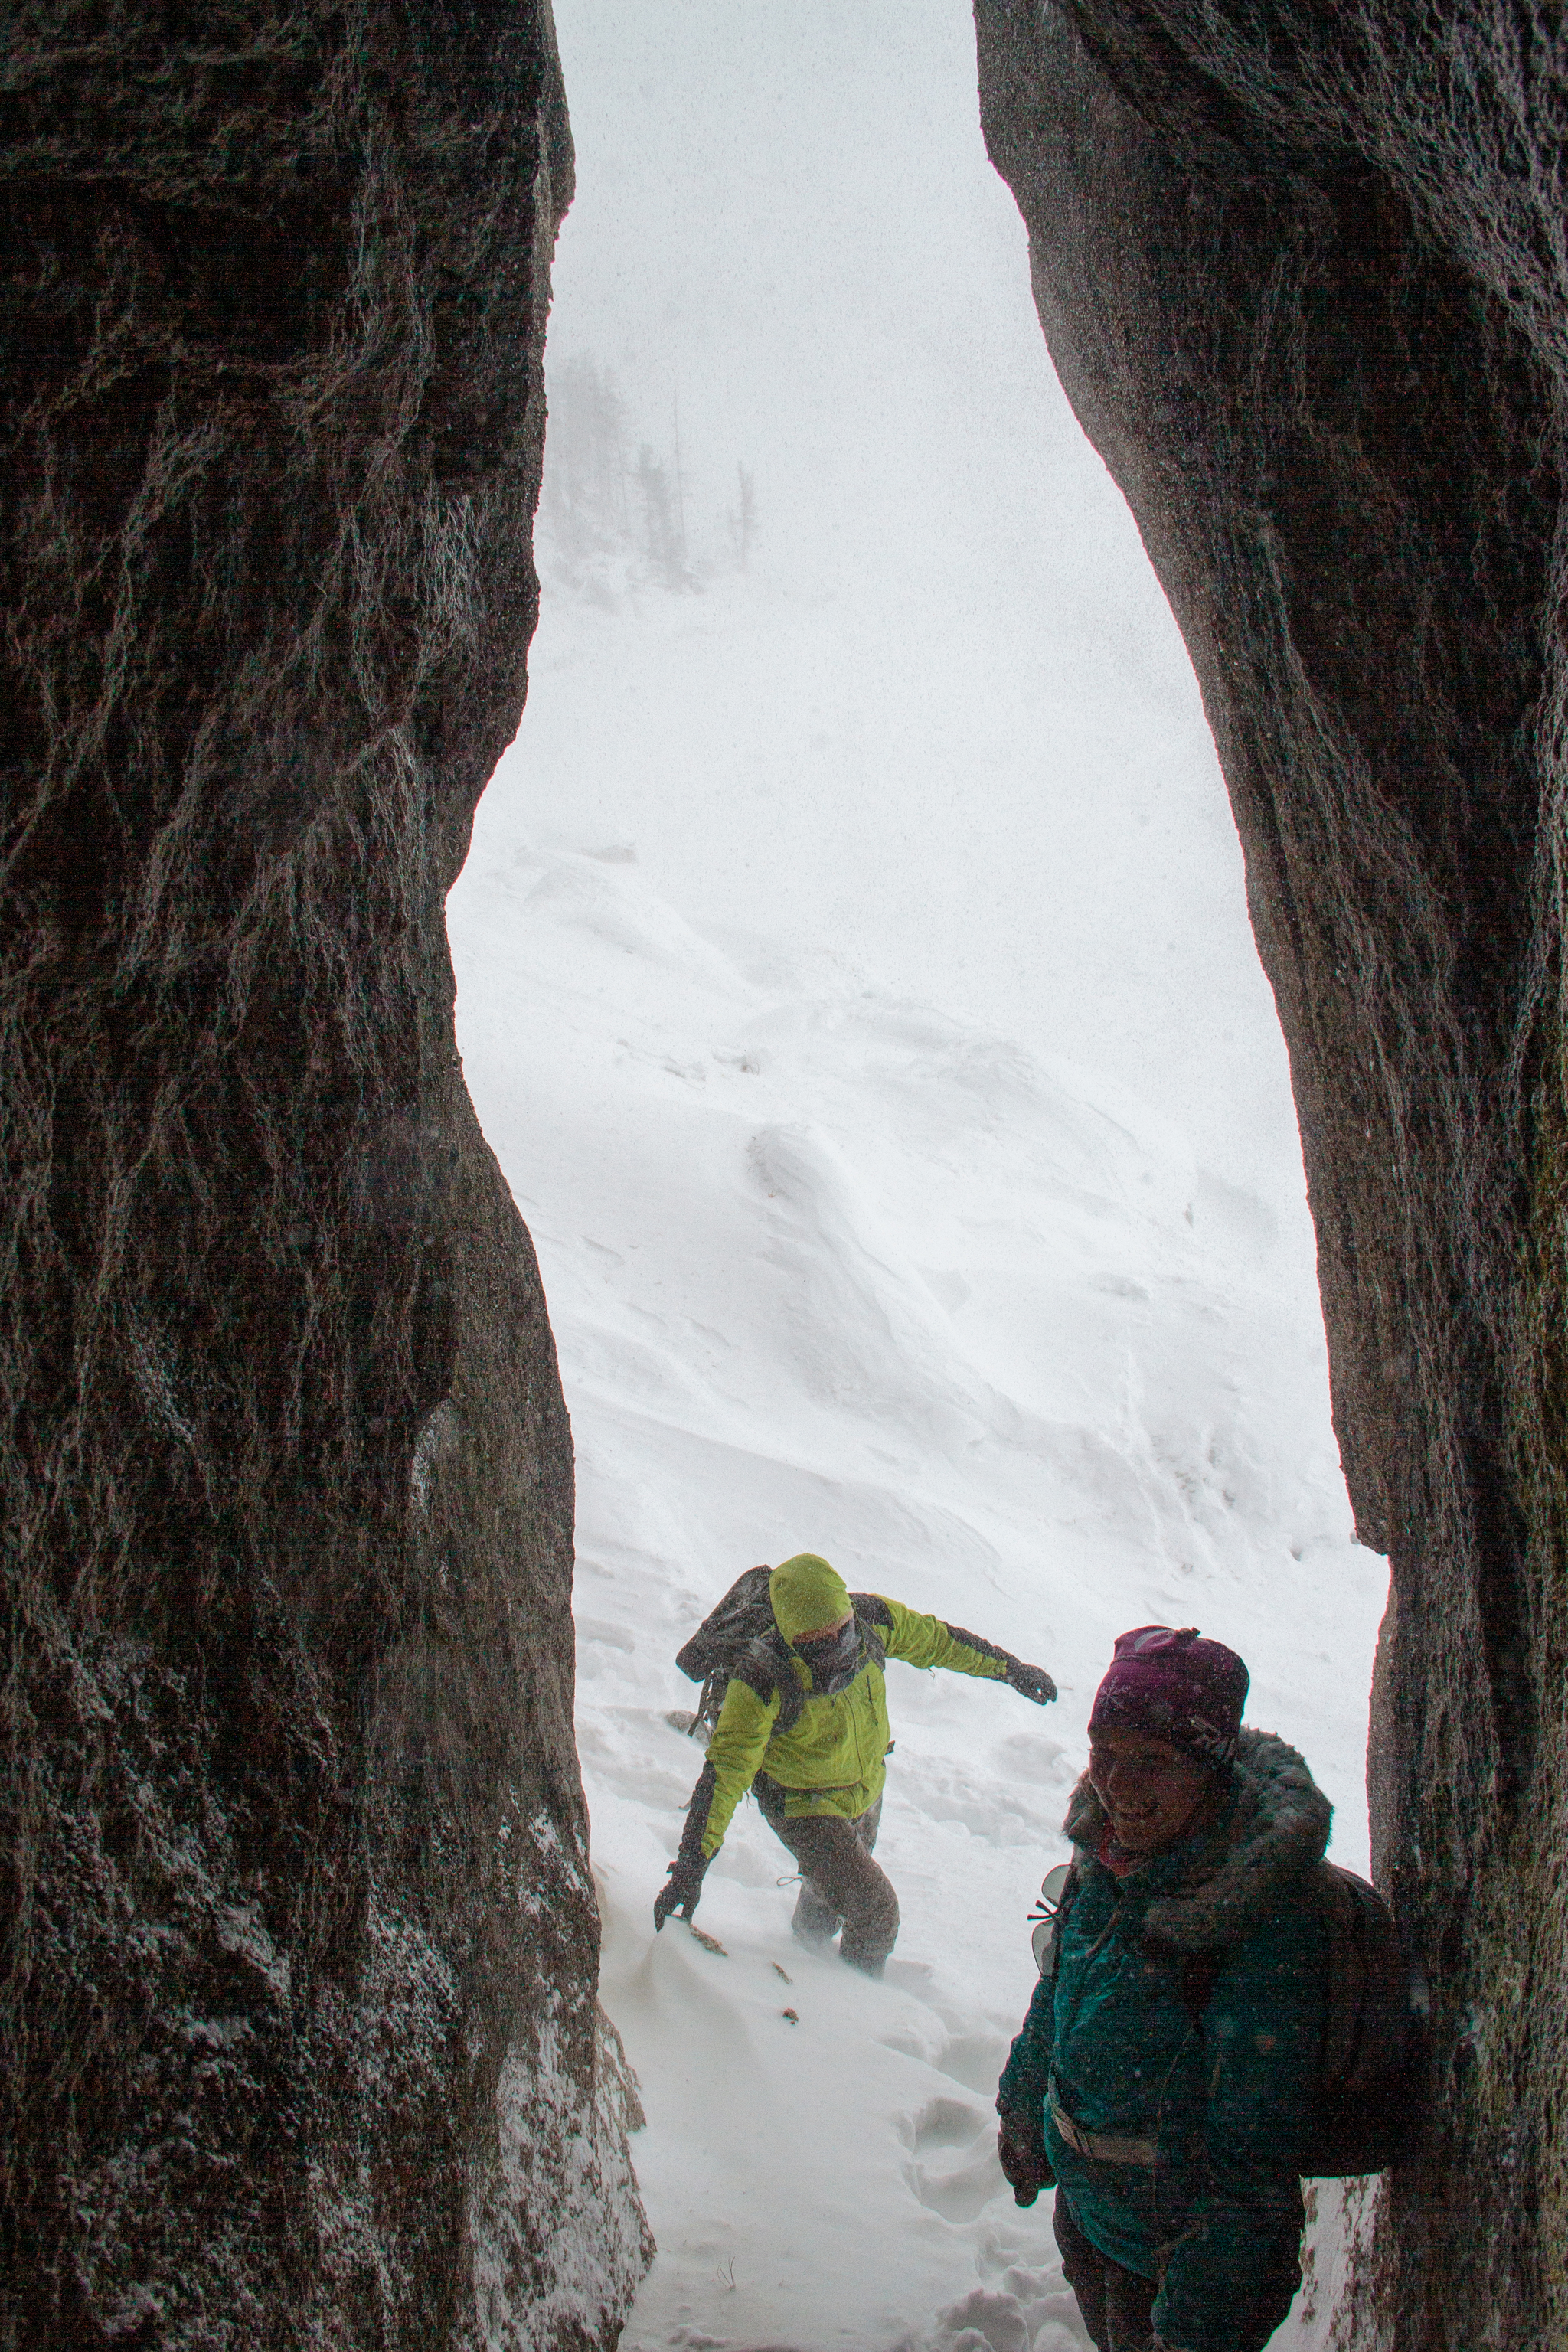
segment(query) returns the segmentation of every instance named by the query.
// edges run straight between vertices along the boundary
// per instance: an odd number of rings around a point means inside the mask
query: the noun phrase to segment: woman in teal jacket
[[[1190,1632],[1152,1627],[1121,1636],[1091,1714],[1089,1769],[1076,1790],[1066,1824],[1077,1853],[1057,1932],[1054,1972],[1043,1975],[999,2085],[1000,2157],[1021,2204],[1056,2179],[1058,2241],[1090,2336],[1103,2352],[1258,2352],[1285,2316],[1297,2288],[1303,2211],[1297,2165],[1311,2106],[1325,2021],[1326,1939],[1307,1875],[1326,1849],[1331,1811],[1298,1753],[1271,1735],[1239,1728],[1247,1670],[1237,1654]]]

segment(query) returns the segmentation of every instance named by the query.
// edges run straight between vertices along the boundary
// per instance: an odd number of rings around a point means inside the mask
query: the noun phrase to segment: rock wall
[[[4,1189],[0,1280],[5,1606],[0,2343],[8,2347],[609,2347],[648,2251],[625,2141],[635,2095],[595,2002],[598,1928],[573,1738],[571,1442],[533,1255],[460,1080],[442,911],[477,797],[521,710],[537,594],[529,541],[540,467],[548,265],[573,167],[547,0],[219,0],[153,9],[40,0],[5,26],[1,395],[10,453],[4,547]]]
[[[1371,1762],[1377,1872],[1395,1892],[1431,1983],[1433,2134],[1427,2160],[1391,2179],[1339,2320],[1342,2340],[1408,2351],[1568,2344],[1568,2112],[1563,2104],[1568,1758],[1564,1758],[1564,1213],[1568,1180],[1559,960],[1563,877],[1564,221],[1562,150],[1568,95],[1558,11],[1530,2],[1423,11],[1388,0],[1312,6],[1302,0],[976,0],[983,116],[991,152],[1026,218],[1039,315],[1067,392],[1130,500],[1194,656],[1245,847],[1252,920],[1288,1040],[1305,1152],[1342,1454],[1363,1539],[1391,1555],[1394,1594],[1380,1655]]]

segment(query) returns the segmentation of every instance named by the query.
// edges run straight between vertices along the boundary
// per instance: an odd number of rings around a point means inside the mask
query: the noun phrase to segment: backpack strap
[[[1178,1977],[1182,2000],[1192,2024],[1201,2036],[1203,2024],[1223,1962],[1223,1951],[1212,1948],[1184,1955],[1178,1961]]]
[[[706,1726],[710,1733],[716,1727],[729,1678],[728,1671],[716,1669],[707,1673],[692,1721],[693,1735],[698,1726]]]
[[[1040,1975],[1054,1984],[1059,1962],[1060,1941],[1064,1925],[1082,1884],[1076,1850],[1052,1919],[1052,1932],[1047,1947],[1047,1965],[1041,1964]]]
[[[764,1702],[776,1695],[780,1706],[774,1732],[787,1731],[798,1719],[806,1696],[795,1673],[793,1655],[783,1635],[776,1632],[771,1635],[755,1636],[722,1675],[725,1682],[735,1678],[747,1684]]]
[[[1320,1863],[1310,1874],[1311,1890],[1327,1940],[1326,1970],[1327,2002],[1320,2072],[1322,2082],[1331,2084],[1351,2078],[1359,2052],[1368,1986],[1368,1965],[1363,1944],[1359,1906],[1343,1874],[1326,1863]],[[1222,1948],[1212,1948],[1182,1956],[1177,1963],[1182,2000],[1194,2027],[1201,2029],[1225,1958]]]
[[[1368,1955],[1364,1946],[1361,1909],[1348,1875],[1325,1861],[1312,1874],[1312,1890],[1327,1941],[1327,2000],[1321,2073],[1325,2086],[1348,2083],[1355,2073],[1371,1987]]]
[[[880,1597],[871,1593],[853,1592],[850,1597],[854,1613],[871,1662],[880,1667],[885,1666],[887,1654],[883,1633],[891,1630],[893,1621],[890,1612]]]

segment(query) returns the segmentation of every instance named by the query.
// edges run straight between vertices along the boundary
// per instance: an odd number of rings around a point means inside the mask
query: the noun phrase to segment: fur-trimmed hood
[[[1282,1886],[1322,1860],[1329,1836],[1332,1811],[1299,1752],[1274,1735],[1244,1727],[1231,1769],[1235,1797],[1226,1820],[1205,1838],[1178,1884],[1150,1901],[1143,1933],[1177,1952],[1193,1952],[1230,1945],[1247,1934]],[[1064,1827],[1082,1858],[1096,1864],[1108,1824],[1103,1808],[1086,1774],[1075,1786]]]

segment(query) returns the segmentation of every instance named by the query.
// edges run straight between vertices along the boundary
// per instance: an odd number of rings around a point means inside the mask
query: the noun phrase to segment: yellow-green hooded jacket
[[[936,1617],[917,1612],[883,1595],[852,1594],[826,1561],[808,1553],[784,1562],[770,1577],[769,1595],[780,1631],[787,1643],[837,1622],[853,1612],[866,1634],[865,1663],[847,1687],[827,1695],[813,1694],[810,1669],[798,1656],[788,1661],[804,1694],[799,1713],[786,1729],[777,1729],[782,1705],[772,1672],[743,1668],[729,1682],[680,1844],[708,1862],[719,1849],[735,1809],[761,1769],[784,1787],[786,1817],[835,1814],[854,1820],[875,1803],[884,1785],[889,1733],[882,1656],[896,1657],[918,1667],[944,1667],[980,1678],[1005,1680],[1019,1663],[1008,1653]]]

